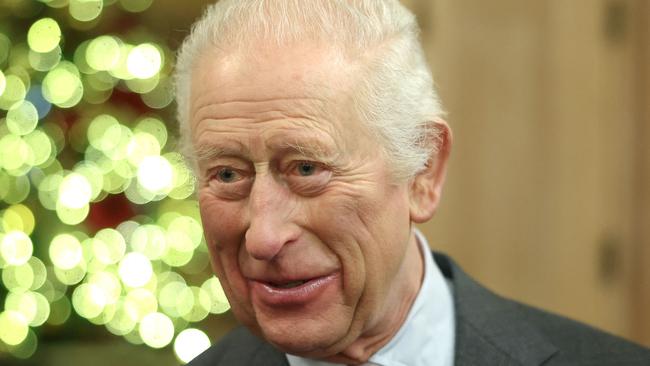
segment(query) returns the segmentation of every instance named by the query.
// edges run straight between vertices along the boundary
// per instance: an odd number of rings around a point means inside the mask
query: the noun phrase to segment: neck
[[[424,260],[423,255],[414,233],[411,233],[407,250],[400,269],[394,278],[387,301],[383,305],[379,312],[385,315],[374,322],[375,326],[372,327],[340,353],[329,358],[325,361],[353,365],[362,364],[389,342],[397,333],[405,322],[420,289],[424,275]]]

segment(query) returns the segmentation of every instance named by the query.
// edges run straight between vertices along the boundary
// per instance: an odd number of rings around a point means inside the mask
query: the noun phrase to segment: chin
[[[269,324],[265,324],[261,329],[263,337],[277,348],[288,353],[300,356],[321,358],[330,356],[338,352],[338,350],[333,349],[346,335],[345,331],[348,327],[342,327],[326,319],[322,318],[318,320],[311,319],[306,321],[284,320],[275,320]]]

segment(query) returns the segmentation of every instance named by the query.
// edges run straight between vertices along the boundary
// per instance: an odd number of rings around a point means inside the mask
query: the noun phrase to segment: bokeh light
[[[119,63],[121,56],[121,43],[118,38],[111,36],[101,36],[92,40],[88,45],[85,52],[85,59],[88,65],[93,69],[99,71],[106,71],[114,69]]]
[[[28,331],[28,322],[21,313],[9,310],[10,311],[3,311],[0,315],[0,340],[9,345],[16,346],[26,339]]]
[[[83,259],[82,247],[80,241],[75,236],[68,234],[60,234],[53,239],[49,247],[49,253],[51,261],[57,268],[65,270],[70,270],[78,266]]]
[[[174,125],[172,63],[169,40],[140,24],[135,28],[114,25],[129,24],[135,13],[148,11],[154,0],[11,0],[11,6],[21,6],[21,18],[5,17],[0,28],[0,217],[0,315],[0,359],[37,357],[40,338],[54,327],[69,327],[82,334],[89,327],[104,327],[106,337],[117,336],[131,344],[154,348],[168,347],[184,363],[211,345],[207,335],[198,329],[208,314],[221,314],[231,309],[219,281],[211,274],[195,196],[195,179],[183,156],[174,151],[179,142],[168,126]]]
[[[46,100],[62,108],[70,108],[76,105],[81,99],[83,95],[83,85],[81,81],[79,72],[76,66],[72,63],[66,61],[62,61],[55,68],[48,72],[43,81],[42,92]]]
[[[43,53],[51,51],[58,45],[61,40],[62,35],[61,30],[57,22],[51,18],[44,18],[35,22],[30,28],[27,37],[28,43],[31,49],[37,52]]]
[[[33,245],[31,239],[23,231],[10,231],[2,236],[0,243],[0,254],[5,262],[15,266],[24,264],[29,260],[33,252]]]
[[[127,60],[127,68],[130,73],[137,78],[142,79],[147,79],[152,77],[158,73],[162,65],[162,57],[161,53],[157,47],[151,44],[146,43],[137,46],[130,50]]]
[[[103,0],[69,0],[69,11],[71,16],[76,19],[83,22],[94,20],[96,18],[101,14],[103,7]]]
[[[139,328],[139,334],[146,345],[155,348],[161,348],[167,346],[172,341],[174,334],[174,327],[170,318],[164,314],[155,312],[157,313],[152,313],[145,316],[140,323]]]
[[[126,255],[119,264],[118,272],[121,279],[124,284],[130,287],[140,287],[145,285],[151,278],[153,274],[152,266],[150,261],[147,257],[140,253],[133,252]]]
[[[210,347],[210,341],[207,335],[201,330],[193,328],[188,328],[178,334],[174,342],[174,349],[175,353],[180,360],[185,363],[188,363],[197,356]]]
[[[2,70],[0,70],[0,95],[2,95],[5,90],[6,86],[6,79],[4,74]]]

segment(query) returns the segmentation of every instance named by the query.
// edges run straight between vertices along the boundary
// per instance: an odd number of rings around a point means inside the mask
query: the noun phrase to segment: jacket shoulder
[[[598,366],[613,365],[646,366],[650,365],[650,350],[634,343],[579,322],[523,304],[515,303],[515,305],[524,319],[531,324],[551,343],[557,347],[558,351],[545,365],[583,365]]]
[[[201,366],[262,365],[280,365],[284,366],[288,365],[285,355],[251,333],[246,328],[239,326],[226,335],[217,343],[188,363],[189,366]]]

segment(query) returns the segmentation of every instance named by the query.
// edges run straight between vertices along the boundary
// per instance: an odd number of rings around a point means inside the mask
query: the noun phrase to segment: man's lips
[[[314,277],[306,279],[292,279],[268,281],[262,280],[249,280],[253,298],[265,305],[273,307],[286,306],[293,306],[306,304],[314,300],[329,287],[336,284],[339,280],[338,272],[326,275]]]

